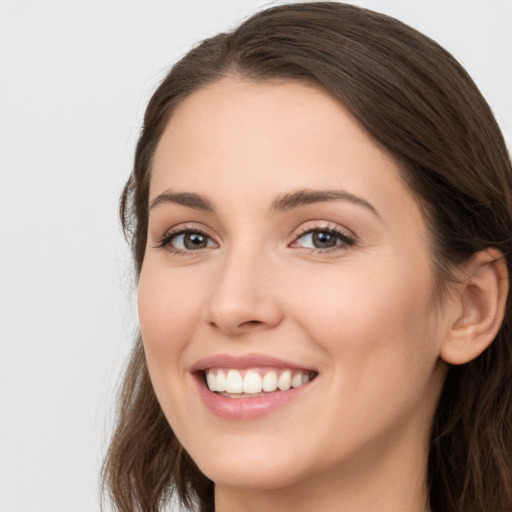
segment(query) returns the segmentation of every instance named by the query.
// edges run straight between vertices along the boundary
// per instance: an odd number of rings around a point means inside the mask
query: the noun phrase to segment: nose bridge
[[[275,289],[272,284],[275,267],[259,244],[251,244],[247,242],[239,243],[227,249],[219,265],[219,269],[208,304],[207,321],[223,331],[236,334],[248,329],[265,328],[277,325],[281,318],[281,312],[275,299]]]

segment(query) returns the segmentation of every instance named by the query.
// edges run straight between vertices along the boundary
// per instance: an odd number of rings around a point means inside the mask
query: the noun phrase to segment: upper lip
[[[313,368],[298,364],[279,358],[262,354],[252,353],[251,354],[241,355],[219,354],[203,358],[197,361],[192,367],[190,371],[195,372],[203,371],[210,368],[243,369],[262,367],[274,367],[300,370],[315,371]]]

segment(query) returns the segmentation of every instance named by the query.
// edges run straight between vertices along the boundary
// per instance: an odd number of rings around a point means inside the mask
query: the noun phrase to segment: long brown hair
[[[258,13],[231,32],[207,39],[182,58],[164,79],[149,102],[135,156],[134,170],[124,188],[120,209],[124,230],[131,242],[138,277],[143,262],[147,235],[149,183],[152,157],[164,129],[177,105],[194,91],[227,75],[249,80],[286,79],[316,84],[338,99],[380,145],[395,157],[405,180],[423,210],[431,231],[433,271],[441,290],[449,279],[453,268],[486,247],[497,247],[505,255],[510,276],[512,268],[512,167],[505,143],[490,109],[467,73],[448,52],[431,40],[393,18],[353,6],[332,2],[316,2],[280,5]],[[466,365],[451,366],[433,422],[428,465],[429,504],[433,512],[510,512],[512,508],[512,309],[507,307],[506,317],[494,342],[481,356]],[[151,386],[141,341],[137,338],[122,387],[116,427],[104,465],[104,483],[115,509],[122,512],[158,512],[174,494],[187,506],[213,511],[213,486],[179,444],[161,410]]]

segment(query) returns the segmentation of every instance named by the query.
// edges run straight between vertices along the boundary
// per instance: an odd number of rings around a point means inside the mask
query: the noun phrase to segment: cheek
[[[370,438],[400,422],[406,422],[405,418],[422,418],[419,422],[428,421],[439,392],[440,381],[435,371],[437,359],[435,325],[430,311],[430,284],[428,274],[409,274],[399,268],[383,273],[369,273],[367,269],[359,274],[355,268],[339,279],[332,278],[313,286],[303,302],[302,326],[327,355],[325,372],[330,391],[334,397],[333,407],[326,411],[317,410],[317,417],[326,417],[324,423],[334,430],[336,425],[343,424],[348,437]]]
[[[309,281],[303,279],[299,293],[301,314],[296,317],[314,340],[322,346],[337,367],[344,369],[339,375],[357,385],[370,375],[376,384],[380,378],[386,383],[393,375],[402,380],[409,374],[413,380],[419,377],[418,369],[425,379],[437,359],[435,344],[436,339],[434,317],[431,311],[431,280],[428,266],[412,268],[400,264],[395,260],[387,266],[383,265],[378,268],[350,266],[342,270],[337,269],[331,275]]]
[[[201,310],[197,293],[187,292],[191,287],[161,270],[153,271],[149,265],[141,271],[138,290],[138,308],[141,333],[149,365],[154,366],[154,361],[161,365],[171,362],[175,365],[178,361],[176,357],[183,349],[191,338],[193,328],[197,323]]]
[[[198,325],[201,308],[198,304],[196,295],[185,293],[189,288],[185,283],[161,269],[153,270],[149,264],[141,272],[138,290],[138,305],[140,329],[148,368],[154,391],[168,421],[175,428],[183,425],[183,418],[187,417],[187,406],[182,397],[186,396],[186,381],[183,377],[186,373],[183,362],[194,333],[194,326]]]

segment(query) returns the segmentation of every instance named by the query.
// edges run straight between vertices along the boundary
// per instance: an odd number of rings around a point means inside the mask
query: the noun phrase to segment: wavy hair
[[[148,104],[135,155],[134,168],[121,196],[120,213],[125,234],[131,242],[137,277],[143,262],[147,236],[149,187],[152,159],[161,135],[177,105],[195,91],[228,75],[258,81],[281,79],[315,84],[339,100],[380,146],[394,157],[406,182],[426,217],[431,236],[433,271],[440,289],[449,281],[454,268],[482,249],[495,246],[505,255],[508,271],[512,275],[511,259],[512,199],[512,165],[504,141],[490,108],[465,70],[449,53],[427,37],[395,19],[368,10],[336,2],[312,2],[278,6],[259,12],[230,32],[207,39],[184,56],[165,77]],[[433,512],[510,512],[512,508],[512,310],[508,301],[505,319],[495,340],[478,358],[464,365],[450,367],[432,425],[428,464],[429,505]],[[120,394],[117,422],[103,469],[104,490],[118,512],[160,512],[173,494],[187,507],[213,511],[213,483],[205,477],[180,445],[161,410],[150,381],[140,336],[136,341]]]

